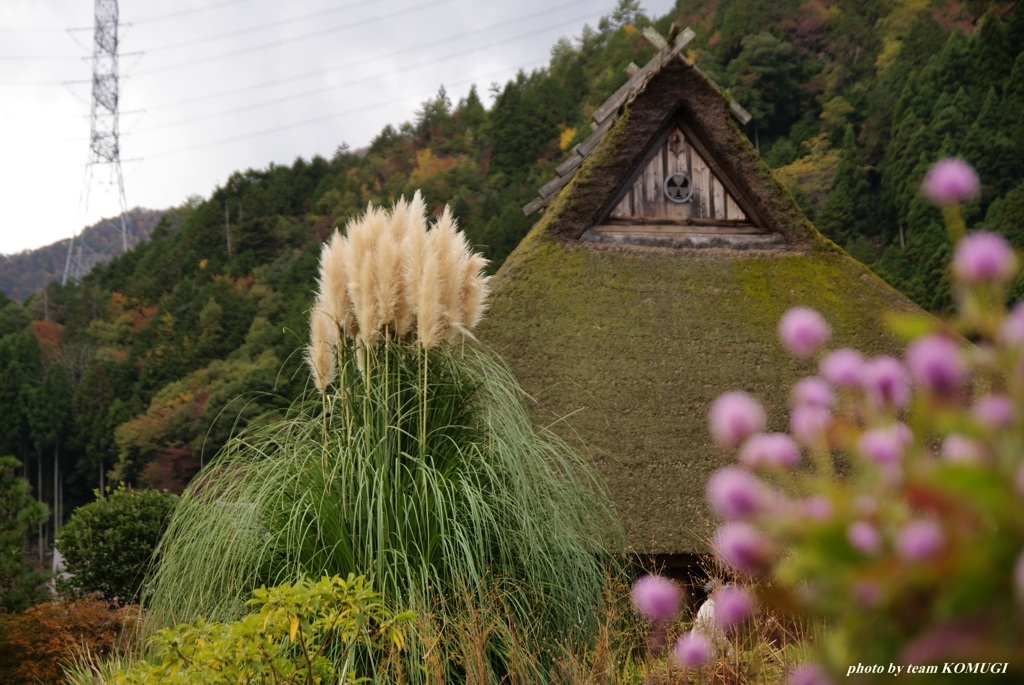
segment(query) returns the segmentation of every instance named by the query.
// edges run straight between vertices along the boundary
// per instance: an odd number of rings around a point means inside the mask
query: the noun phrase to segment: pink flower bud
[[[645,575],[636,581],[632,590],[632,601],[638,612],[646,619],[653,622],[663,622],[668,621],[675,617],[679,611],[682,593],[679,587],[672,581],[661,576]]]
[[[861,385],[864,377],[865,369],[865,361],[863,356],[859,351],[849,348],[843,348],[830,353],[821,361],[819,372],[829,383],[839,387],[857,387]]]
[[[781,341],[793,355],[802,358],[806,358],[810,356],[825,342],[831,337],[831,330],[822,316],[815,310],[803,307],[795,307],[787,311],[780,320],[778,331]]]
[[[858,448],[862,455],[880,464],[893,464],[900,461],[906,448],[905,437],[895,424],[881,428],[875,428],[864,432],[858,441]]]
[[[739,573],[754,574],[764,571],[771,563],[774,557],[773,546],[766,540],[750,524],[735,522],[729,522],[720,527],[716,532],[712,541],[712,547],[716,555],[725,566]]]
[[[791,671],[787,680],[787,685],[833,685],[832,681],[827,677],[822,669],[818,664],[812,663],[805,663],[797,666]]]
[[[929,559],[937,555],[941,550],[944,544],[944,534],[941,527],[935,521],[922,519],[909,522],[898,531],[895,543],[897,552],[901,558],[911,561],[921,561]]]
[[[869,495],[857,495],[854,500],[854,510],[858,515],[866,517],[872,517],[876,515],[878,511],[878,505],[876,499]]]
[[[809,405],[831,409],[834,402],[834,395],[830,386],[823,380],[817,377],[806,377],[797,382],[794,386],[791,393],[791,401],[794,406]]]
[[[726,467],[714,473],[707,483],[707,498],[714,512],[725,519],[738,519],[747,518],[764,510],[771,503],[772,495],[761,481],[742,469],[735,467]]]
[[[999,394],[991,394],[980,399],[972,409],[972,414],[979,423],[990,428],[999,428],[1008,426],[1013,423],[1016,418],[1016,409],[1012,401],[1007,396]]]
[[[806,405],[796,406],[791,415],[790,427],[793,435],[801,444],[810,447],[819,447],[825,438],[825,434],[831,422],[831,413],[826,409],[818,406]]]
[[[741,452],[741,463],[750,468],[767,467],[775,467],[788,468],[794,466],[799,462],[800,456],[799,448],[788,435],[781,433],[773,433],[769,434],[758,434],[751,437],[744,445]]]
[[[869,581],[859,581],[853,587],[853,596],[858,605],[869,608],[877,605],[882,595],[882,589],[877,583]]]
[[[976,463],[983,459],[985,451],[983,445],[976,441],[959,434],[950,434],[944,439],[942,447],[942,455],[945,460],[954,463],[961,463],[965,464]]]
[[[972,167],[962,160],[954,158],[945,158],[934,164],[927,173],[922,185],[922,191],[929,200],[940,206],[949,206],[969,200],[977,196],[980,190],[980,183],[977,175]]]
[[[743,621],[752,614],[754,606],[754,600],[752,596],[746,589],[733,585],[726,585],[715,595],[715,604],[722,627],[726,630]]]
[[[954,276],[963,283],[1007,283],[1012,280],[1017,271],[1017,259],[1012,248],[1006,239],[992,232],[980,231],[971,234],[959,242],[954,253],[953,262]]]
[[[678,638],[674,650],[676,659],[685,666],[690,667],[700,666],[708,662],[713,657],[713,650],[707,638],[697,632],[691,630]]]
[[[804,500],[801,504],[801,509],[804,516],[813,521],[819,522],[828,520],[833,515],[833,508],[831,503],[825,496],[817,495]]]
[[[763,430],[766,422],[765,409],[752,397],[745,392],[732,391],[719,396],[712,405],[709,414],[709,421],[712,434],[717,444],[724,449],[733,449],[751,435]]]
[[[968,370],[956,343],[944,335],[931,335],[913,342],[907,349],[906,358],[914,381],[923,388],[939,393],[949,393],[959,390],[967,379]]]
[[[1024,301],[1015,306],[1002,322],[998,335],[998,341],[1002,344],[1009,347],[1019,347],[1024,346]]]
[[[861,521],[857,521],[850,524],[847,529],[847,539],[851,546],[865,554],[873,556],[877,554],[881,551],[882,541],[880,534],[873,526],[866,522]]]
[[[864,386],[869,398],[880,408],[898,410],[905,408],[909,400],[909,391],[906,372],[901,364],[890,356],[883,356],[874,359],[866,364],[864,376]]]

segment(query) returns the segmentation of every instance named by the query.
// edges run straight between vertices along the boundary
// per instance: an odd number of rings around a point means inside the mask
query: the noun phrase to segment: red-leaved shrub
[[[0,614],[0,671],[3,675],[3,682],[12,685],[58,684],[64,682],[62,665],[87,649],[93,655],[106,655],[118,644],[123,634],[129,634],[138,617],[137,606],[119,607],[94,599],[84,599],[68,602],[56,602],[37,605],[19,614]]]

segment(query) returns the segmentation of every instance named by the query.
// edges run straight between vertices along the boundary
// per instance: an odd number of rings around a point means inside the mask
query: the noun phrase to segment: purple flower
[[[788,310],[780,320],[778,330],[781,341],[793,355],[802,358],[806,358],[810,356],[825,342],[831,337],[831,330],[822,316],[815,310],[803,307],[795,307]]]
[[[791,393],[791,401],[795,406],[806,405],[821,407],[829,409],[834,405],[834,395],[830,386],[823,380],[817,377],[806,377],[797,382],[794,386]]]
[[[898,531],[896,538],[896,549],[900,557],[910,561],[922,561],[933,557],[941,551],[944,543],[944,535],[942,529],[935,521],[922,519],[909,522]]]
[[[942,447],[942,455],[945,460],[955,463],[975,463],[982,459],[984,455],[984,449],[982,445],[976,441],[959,434],[950,434],[944,439]]]
[[[906,357],[914,382],[925,388],[940,393],[948,393],[958,390],[966,380],[968,371],[959,348],[954,341],[945,336],[936,334],[919,339],[908,347]]]
[[[712,657],[713,653],[711,645],[703,635],[692,630],[678,637],[675,647],[675,655],[677,660],[685,666],[692,667],[700,666],[708,662]]]
[[[847,531],[847,538],[852,547],[868,555],[876,555],[881,551],[882,543],[881,537],[877,530],[869,523],[862,521],[855,521],[848,526]]]
[[[1002,322],[998,336],[999,341],[1004,345],[1014,347],[1018,347],[1024,345],[1024,301],[1015,306]]]
[[[808,405],[802,405],[796,407],[791,414],[790,426],[793,436],[802,444],[809,447],[819,447],[825,438],[825,434],[831,422],[831,413],[823,407]]]
[[[719,396],[712,405],[709,414],[710,428],[716,442],[720,447],[727,449],[735,448],[751,435],[763,430],[766,420],[765,411],[755,399],[746,393],[737,391],[732,391]]]
[[[813,663],[805,663],[796,667],[791,671],[787,680],[787,685],[833,685],[832,681],[828,679],[821,667],[817,664]]]
[[[1016,562],[1014,574],[1014,581],[1019,600],[1024,601],[1024,553],[1023,551]]]
[[[856,387],[861,385],[864,377],[865,369],[865,361],[863,356],[859,351],[849,348],[843,348],[830,353],[822,360],[819,369],[820,375],[833,385],[841,387]]]
[[[960,203],[973,198],[979,193],[980,183],[977,175],[972,167],[962,160],[954,158],[945,158],[934,164],[929,170],[922,184],[922,190],[926,197],[934,203],[941,206],[948,206]]]
[[[802,513],[808,518],[814,521],[824,521],[832,517],[833,512],[833,508],[831,503],[825,496],[817,495],[804,500],[801,504]]]
[[[727,629],[743,621],[752,614],[754,607],[754,600],[750,592],[740,586],[728,585],[719,590],[715,597],[718,617],[721,622],[723,629]]]
[[[1016,408],[1012,401],[1007,396],[999,394],[991,394],[980,399],[972,409],[972,413],[976,420],[983,425],[990,428],[996,428],[1005,427],[1013,423],[1016,417]]]
[[[862,494],[855,497],[853,504],[854,504],[854,510],[859,516],[872,517],[877,513],[878,509],[877,501],[871,496]]]
[[[754,574],[763,570],[771,563],[774,553],[771,544],[767,541],[751,526],[745,523],[729,522],[720,527],[716,532],[712,541],[713,550],[722,563],[735,571],[748,574]]]
[[[765,509],[772,497],[763,483],[745,470],[735,467],[726,467],[715,472],[708,481],[706,491],[708,500],[715,513],[726,519],[740,519],[749,517]]]
[[[751,437],[744,445],[741,452],[741,461],[744,465],[752,468],[763,467],[782,467],[786,468],[794,466],[799,462],[800,456],[799,446],[785,433],[772,433],[770,434],[758,434]]]
[[[671,620],[678,613],[682,596],[680,588],[672,581],[661,576],[645,575],[636,581],[632,590],[632,601],[639,613],[645,618],[653,622],[663,622]]]
[[[899,462],[906,447],[905,437],[895,424],[880,428],[871,429],[863,433],[858,442],[858,448],[862,455],[880,464],[893,464]]]
[[[862,606],[867,607],[875,606],[881,598],[882,590],[878,584],[871,581],[859,581],[852,588],[855,601]]]
[[[903,366],[894,358],[887,356],[880,356],[867,363],[864,374],[864,387],[869,397],[878,407],[882,408],[899,410],[905,408],[909,399],[909,391],[906,373]]]
[[[897,422],[893,424],[893,428],[905,449],[914,443],[914,435],[910,428],[904,422]]]
[[[953,271],[956,278],[963,283],[1006,283],[1012,280],[1017,271],[1017,259],[1010,244],[1001,236],[992,232],[980,231],[971,234],[959,242],[955,250],[953,260]]]

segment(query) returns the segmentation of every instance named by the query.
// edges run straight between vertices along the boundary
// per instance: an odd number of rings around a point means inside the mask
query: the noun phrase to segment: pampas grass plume
[[[348,288],[348,278],[345,267],[345,255],[347,248],[347,240],[337,229],[322,250],[320,259],[319,296],[319,306],[330,316],[345,335],[349,336],[354,335],[354,325],[351,301]]]
[[[382,210],[368,206],[366,214],[358,221],[350,222],[348,229],[348,249],[345,260],[345,266],[348,276],[349,290],[359,328],[359,337],[368,345],[375,344],[380,334],[376,290],[376,244],[386,227],[386,219]]]
[[[448,206],[446,206],[432,231],[431,252],[437,262],[438,276],[438,285],[437,294],[442,326],[439,332],[446,340],[451,340],[455,333],[453,323],[457,323],[460,306],[460,290],[461,272],[459,268],[459,258],[463,241],[457,233],[457,226]]]
[[[437,252],[432,245],[438,238],[437,231],[431,231],[427,236],[427,244],[422,256],[422,269],[419,281],[417,308],[417,335],[421,346],[425,349],[429,349],[437,343],[442,330],[442,314],[440,298],[441,280]]]
[[[468,331],[474,328],[482,318],[486,308],[486,299],[489,293],[488,283],[491,277],[482,275],[488,261],[482,255],[472,252],[462,263],[461,318],[460,324]]]
[[[384,224],[379,228],[382,232],[376,243],[375,261],[376,273],[376,288],[377,312],[379,325],[393,334],[397,333],[397,320],[400,306],[404,306],[404,280],[402,270],[401,248],[406,228],[407,205],[402,197],[395,205],[390,213],[380,213]]]
[[[311,314],[311,343],[307,346],[306,359],[313,373],[314,382],[317,388],[321,393],[325,393],[327,385],[333,382],[337,371],[335,354],[332,346],[338,339],[337,327],[332,318],[322,307],[318,300]]]
[[[405,283],[405,294],[410,317],[418,316],[420,283],[422,276],[424,258],[426,254],[428,240],[427,233],[426,210],[420,191],[416,191],[409,207],[408,216],[408,224],[404,242],[402,248],[403,272]]]
[[[421,345],[429,349],[441,341],[455,341],[460,335],[472,337],[469,331],[478,324],[486,308],[488,277],[482,275],[488,260],[473,252],[465,235],[461,233],[447,205],[433,227],[428,230],[425,202],[418,190],[410,202],[401,197],[390,212],[368,205],[365,215],[349,221],[345,234],[335,231],[321,251],[318,300],[311,314],[311,344],[306,354],[321,391],[328,383],[325,375],[327,359],[322,343],[341,349],[342,337],[356,339],[357,357],[376,344],[383,333],[401,339],[414,329]]]

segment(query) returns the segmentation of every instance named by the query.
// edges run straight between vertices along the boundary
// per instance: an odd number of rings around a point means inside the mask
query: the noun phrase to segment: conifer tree
[[[975,88],[982,94],[990,88],[1001,88],[1004,80],[1009,73],[1015,57],[1008,42],[1005,29],[994,13],[989,11],[981,21],[980,26],[972,40],[975,46]]]
[[[47,591],[41,587],[49,575],[44,572],[31,570],[27,562],[25,551],[30,533],[35,526],[46,518],[48,514],[46,506],[30,497],[30,484],[16,474],[22,463],[11,456],[2,456],[0,460],[0,607],[11,612],[17,612],[42,599]]]
[[[824,203],[817,221],[819,229],[827,236],[840,244],[847,244],[868,233],[866,223],[871,200],[869,193],[870,189],[863,166],[862,154],[858,146],[852,126],[847,126],[842,143],[842,155],[834,176],[830,192]]]

